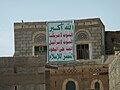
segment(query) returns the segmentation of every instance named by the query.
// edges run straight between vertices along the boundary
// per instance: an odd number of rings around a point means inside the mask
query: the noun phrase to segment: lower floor
[[[58,70],[51,70],[50,75],[50,90],[109,90],[109,86],[108,75],[107,67],[103,65],[94,65],[90,66],[87,65],[83,66],[77,66],[71,67],[73,66],[69,67],[70,66],[59,67]]]

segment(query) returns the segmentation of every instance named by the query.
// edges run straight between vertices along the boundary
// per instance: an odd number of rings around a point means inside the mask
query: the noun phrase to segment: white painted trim
[[[75,62],[77,59],[77,54],[76,43],[74,46],[74,50]]]
[[[88,47],[89,47],[89,59],[92,60],[94,58],[92,57],[92,43],[85,43],[85,44],[88,44]],[[77,49],[76,49],[77,44],[75,44],[75,49],[74,50],[75,50],[75,60],[79,61],[79,60],[77,60]],[[82,44],[78,44],[78,45],[82,45]],[[80,60],[84,60],[84,59],[80,59]],[[83,45],[85,45],[83,44]]]
[[[35,53],[34,47],[33,45],[32,50],[32,55],[35,56],[35,54],[34,51]]]
[[[89,43],[89,59],[92,60],[92,43]]]

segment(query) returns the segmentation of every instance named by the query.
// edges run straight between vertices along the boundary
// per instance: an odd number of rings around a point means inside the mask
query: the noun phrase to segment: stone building
[[[92,19],[88,19],[74,20],[75,28],[75,38],[74,36],[76,49],[75,52],[77,57],[76,58],[75,62],[72,63],[68,62],[63,62],[47,63],[47,53],[46,32],[46,23],[48,22],[24,22],[14,23],[15,48],[15,52],[13,57],[9,58],[0,58],[1,59],[0,68],[0,81],[4,81],[5,82],[0,82],[0,89],[3,90],[107,90],[109,89],[108,76],[108,64],[103,62],[107,61],[106,60],[105,55],[105,27],[101,20],[98,18],[90,18]]]
[[[109,90],[119,90],[120,88],[120,53],[116,56],[115,56],[113,61],[111,61],[113,62],[109,64],[109,87],[110,85]],[[120,51],[119,50],[119,52],[120,52]]]
[[[106,48],[105,46],[106,50],[106,55],[110,55],[114,54],[114,49],[113,51],[114,47],[120,47],[120,37],[119,39],[120,35],[120,31],[106,31],[105,34],[105,38]]]
[[[91,60],[95,59],[99,59],[98,62],[102,62],[101,59],[101,57],[105,55],[105,40],[104,38],[105,28],[103,24],[99,18],[94,18],[96,19],[88,19],[78,20],[74,20],[75,26],[75,40],[76,48],[82,47],[84,47],[79,50],[84,49],[89,51],[89,53],[84,56],[84,55],[82,54],[86,52],[82,52],[80,57],[77,57],[77,59],[79,58],[83,59],[85,58]],[[22,23],[16,23],[14,24],[15,42],[15,52],[14,56],[30,56],[41,55],[45,55],[45,54],[47,50],[46,37],[46,22],[24,22]],[[38,48],[42,51],[41,52],[37,52]],[[78,54],[78,48],[76,52]],[[78,56],[80,55],[76,55]]]
[[[120,38],[119,40],[120,35],[120,31],[107,31],[106,34],[106,53],[107,55],[111,55],[112,56],[113,55],[113,56],[112,60],[110,61],[109,68],[109,90],[119,90],[120,88],[120,77],[119,79],[120,75],[120,67],[119,69],[120,63]],[[114,56],[113,54],[115,54]]]

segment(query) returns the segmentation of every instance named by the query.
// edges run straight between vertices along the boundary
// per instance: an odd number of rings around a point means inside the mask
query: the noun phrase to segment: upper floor
[[[75,48],[75,52],[76,58],[78,61],[81,60],[88,60],[101,59],[101,57],[105,55],[105,35],[104,37],[105,31],[105,27],[101,20],[98,18],[90,18],[92,19],[88,19],[74,20],[75,29],[74,38],[75,42],[74,44]],[[47,22],[20,22],[18,23],[14,23],[14,27],[15,45],[15,51],[14,56],[30,56],[43,55],[47,56],[47,50],[46,33],[46,26]]]

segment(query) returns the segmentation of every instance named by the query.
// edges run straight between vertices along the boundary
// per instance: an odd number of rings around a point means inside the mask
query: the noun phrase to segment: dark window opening
[[[15,90],[17,90],[17,86],[15,86]]]
[[[72,81],[68,81],[66,85],[66,90],[76,90],[75,83]]]
[[[96,82],[95,85],[95,90],[100,90],[100,86],[99,82]]]
[[[56,80],[55,82],[55,88],[56,86]]]
[[[14,67],[14,73],[17,73],[17,69],[18,68]]]
[[[114,38],[111,38],[112,43],[114,43]]]
[[[35,55],[41,55],[47,53],[47,46],[35,46],[34,48],[35,52]]]
[[[84,44],[82,45],[77,45],[77,49],[76,47],[77,51],[77,59],[89,59],[89,45],[88,44]]]

